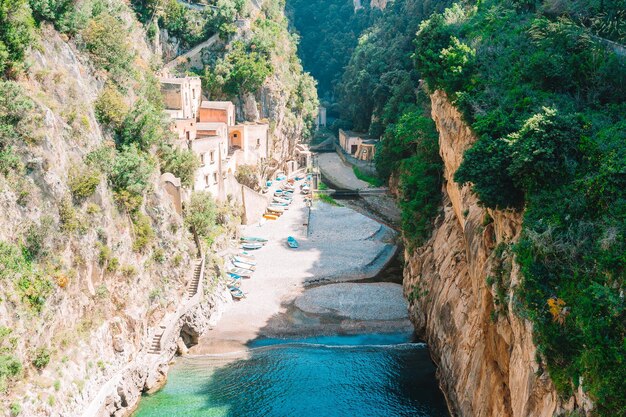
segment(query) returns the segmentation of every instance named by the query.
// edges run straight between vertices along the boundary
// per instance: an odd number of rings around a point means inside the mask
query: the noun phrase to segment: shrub
[[[93,195],[100,182],[101,178],[100,172],[92,168],[86,167],[81,168],[74,166],[70,168],[68,181],[68,185],[72,194],[72,196],[75,202],[81,202],[92,195]]]
[[[118,132],[118,142],[123,146],[135,144],[142,150],[147,151],[154,144],[164,140],[169,134],[163,115],[152,103],[141,99],[136,102],[132,110],[128,112]]]
[[[116,151],[112,143],[111,142],[111,146],[105,144],[94,150],[88,153],[85,158],[85,162],[88,166],[96,168],[103,173],[110,174],[115,161]]]
[[[0,81],[0,173],[7,175],[10,171],[19,170],[23,166],[20,159],[16,154],[14,150],[14,146],[23,142],[24,138],[29,133],[28,118],[34,108],[34,104],[31,99],[27,97],[19,83]],[[0,56],[2,55],[0,44]]]
[[[106,70],[112,73],[115,78],[126,76],[132,72],[132,64],[134,60],[134,53],[131,47],[128,36],[128,31],[122,21],[107,13],[103,13],[90,21],[87,26],[82,32],[82,36],[84,41],[86,50],[90,53],[92,61],[98,68]]]
[[[465,152],[462,163],[454,176],[455,181],[462,185],[471,183],[473,192],[477,194],[482,204],[491,208],[499,208],[520,207],[523,202],[523,191],[517,187],[509,172],[512,161],[510,145],[505,140],[499,139],[494,140],[487,137],[481,137],[474,145]]]
[[[59,207],[58,209],[60,222],[60,226],[61,230],[67,232],[71,233],[77,231],[83,233],[86,229],[86,225],[80,217],[72,203],[69,198],[65,198],[59,202]]]
[[[3,326],[0,326],[0,393],[4,393],[6,390],[9,382],[20,374],[22,370],[22,365],[18,358],[14,357],[12,354],[16,349],[18,341],[16,337],[11,336],[13,330]]]
[[[250,188],[257,191],[260,190],[259,177],[257,167],[253,165],[241,165],[237,167],[235,175],[237,182]]]
[[[22,409],[20,404],[16,402],[12,402],[9,408],[12,415],[13,416],[17,416],[21,413]]]
[[[109,176],[109,181],[118,201],[122,203],[128,209],[132,211],[139,207],[141,203],[143,195],[149,188],[150,184],[149,180],[154,168],[154,164],[149,156],[138,149],[134,144],[123,148],[116,157]]]
[[[121,128],[129,109],[122,95],[116,87],[111,84],[107,84],[101,92],[94,105],[96,117],[99,123],[109,126],[114,129],[118,129]]]
[[[152,242],[154,238],[154,232],[152,228],[150,218],[142,213],[135,213],[133,217],[134,233],[133,250],[139,252],[143,252]]]
[[[27,256],[30,260],[34,260],[44,258],[49,255],[52,248],[52,244],[54,237],[54,221],[52,217],[48,216],[43,216],[39,224],[34,223],[29,225],[24,236],[24,250]]]
[[[45,347],[40,347],[35,351],[33,360],[32,361],[33,365],[38,369],[43,369],[49,364],[50,360],[50,355],[51,353],[49,349]]]

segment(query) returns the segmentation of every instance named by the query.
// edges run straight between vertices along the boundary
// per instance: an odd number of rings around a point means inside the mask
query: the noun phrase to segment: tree
[[[147,151],[152,145],[164,140],[170,132],[168,130],[162,113],[155,108],[150,102],[140,99],[135,104],[132,110],[127,114],[121,127],[118,131],[118,141],[120,145],[124,146],[132,144],[137,144],[142,150]]]
[[[159,153],[159,157],[161,161],[161,172],[170,172],[177,177],[180,178],[182,184],[189,187],[193,186],[195,171],[200,167],[200,162],[197,156],[193,151],[186,149],[182,149],[171,144],[165,144],[160,147]]]
[[[214,200],[210,193],[206,192],[196,192],[192,194],[190,202],[185,208],[185,224],[199,237],[205,239],[209,239],[215,229],[216,225],[217,208]]]
[[[26,0],[0,0],[0,72],[7,76],[14,76],[16,72],[20,71],[25,52],[32,42],[33,38],[34,21],[31,14]]]
[[[98,68],[106,70],[112,73],[117,77],[127,76],[132,70],[132,63],[134,59],[134,53],[129,42],[128,31],[122,21],[107,13],[104,13],[91,20],[85,29],[82,34],[86,50],[90,53],[92,61]]]
[[[508,171],[517,186],[527,191],[538,191],[542,188],[559,184],[571,179],[577,164],[578,155],[577,149],[581,133],[581,128],[572,116],[562,116],[554,108],[543,108],[542,112],[530,117],[524,124],[520,130],[508,136],[506,140],[511,145],[511,160]]]
[[[123,147],[114,160],[113,166],[109,175],[109,181],[114,192],[119,201],[125,204],[128,210],[133,210],[138,208],[141,203],[143,195],[150,188],[150,177],[154,169],[154,163],[147,154],[143,152],[134,144],[132,145]]]
[[[100,94],[95,103],[95,113],[98,120],[101,124],[107,125],[115,129],[120,129],[123,125],[123,123],[129,110],[123,96],[115,86],[111,84],[107,84]]]

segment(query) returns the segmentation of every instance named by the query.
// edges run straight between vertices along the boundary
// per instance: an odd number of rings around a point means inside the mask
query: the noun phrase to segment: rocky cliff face
[[[149,354],[153,335],[187,298],[187,288],[192,275],[196,249],[182,222],[160,185],[158,172],[153,173],[143,209],[153,233],[152,242],[146,250],[138,251],[133,246],[136,231],[127,214],[117,207],[105,179],[101,178],[94,194],[81,203],[72,203],[68,178],[73,168],[83,166],[85,154],[102,146],[112,146],[112,135],[102,129],[95,118],[94,103],[104,85],[105,78],[92,68],[85,54],[50,26],[43,25],[39,45],[29,55],[30,69],[18,83],[25,95],[35,103],[28,138],[15,149],[27,168],[22,178],[0,175],[0,243],[17,247],[35,242],[47,253],[45,269],[31,282],[19,277],[9,279],[4,273],[6,265],[0,264],[0,327],[10,330],[17,347],[10,353],[22,363],[22,370],[6,391],[2,388],[0,399],[0,415],[42,416],[125,415],[131,412],[143,391],[159,385],[176,350],[179,333],[193,338],[205,330],[227,298],[218,287],[207,288],[200,302],[180,317],[172,318],[173,337],[161,342],[161,355]],[[146,65],[151,57],[138,24],[126,13],[138,51],[137,66]],[[38,289],[35,285],[48,287],[42,306],[36,311],[26,301]],[[50,358],[43,366],[35,366],[36,358]],[[209,281],[219,275],[215,270],[205,274]]]
[[[512,212],[487,210],[479,206],[477,198],[467,186],[461,188],[452,178],[460,164],[464,152],[476,139],[471,130],[461,119],[461,115],[442,92],[436,92],[431,96],[433,117],[439,132],[440,152],[445,165],[444,208],[436,223],[434,232],[428,243],[413,253],[405,253],[404,289],[410,301],[411,316],[419,333],[429,344],[438,368],[439,379],[454,414],[464,417],[549,417],[578,407],[585,401],[580,394],[566,402],[559,399],[549,378],[537,361],[530,323],[515,314],[519,311],[514,291],[522,276],[510,252],[510,244],[516,241],[521,230],[522,214]]]

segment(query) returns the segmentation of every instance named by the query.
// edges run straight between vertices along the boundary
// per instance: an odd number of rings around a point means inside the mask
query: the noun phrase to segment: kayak
[[[299,247],[299,244],[296,239],[291,236],[290,235],[287,239],[287,243],[291,248],[295,248],[294,249]]]
[[[279,216],[272,214],[267,213],[263,215],[263,217],[269,220],[277,220]]]

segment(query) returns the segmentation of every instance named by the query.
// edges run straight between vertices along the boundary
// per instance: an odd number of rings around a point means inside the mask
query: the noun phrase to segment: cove
[[[196,356],[180,358],[170,371],[168,381],[164,388],[155,394],[145,396],[134,417],[207,416],[393,416],[449,417],[446,404],[435,378],[435,369],[425,344],[413,342],[411,333],[311,337],[299,339],[261,339],[251,342],[248,350],[234,354]]]

